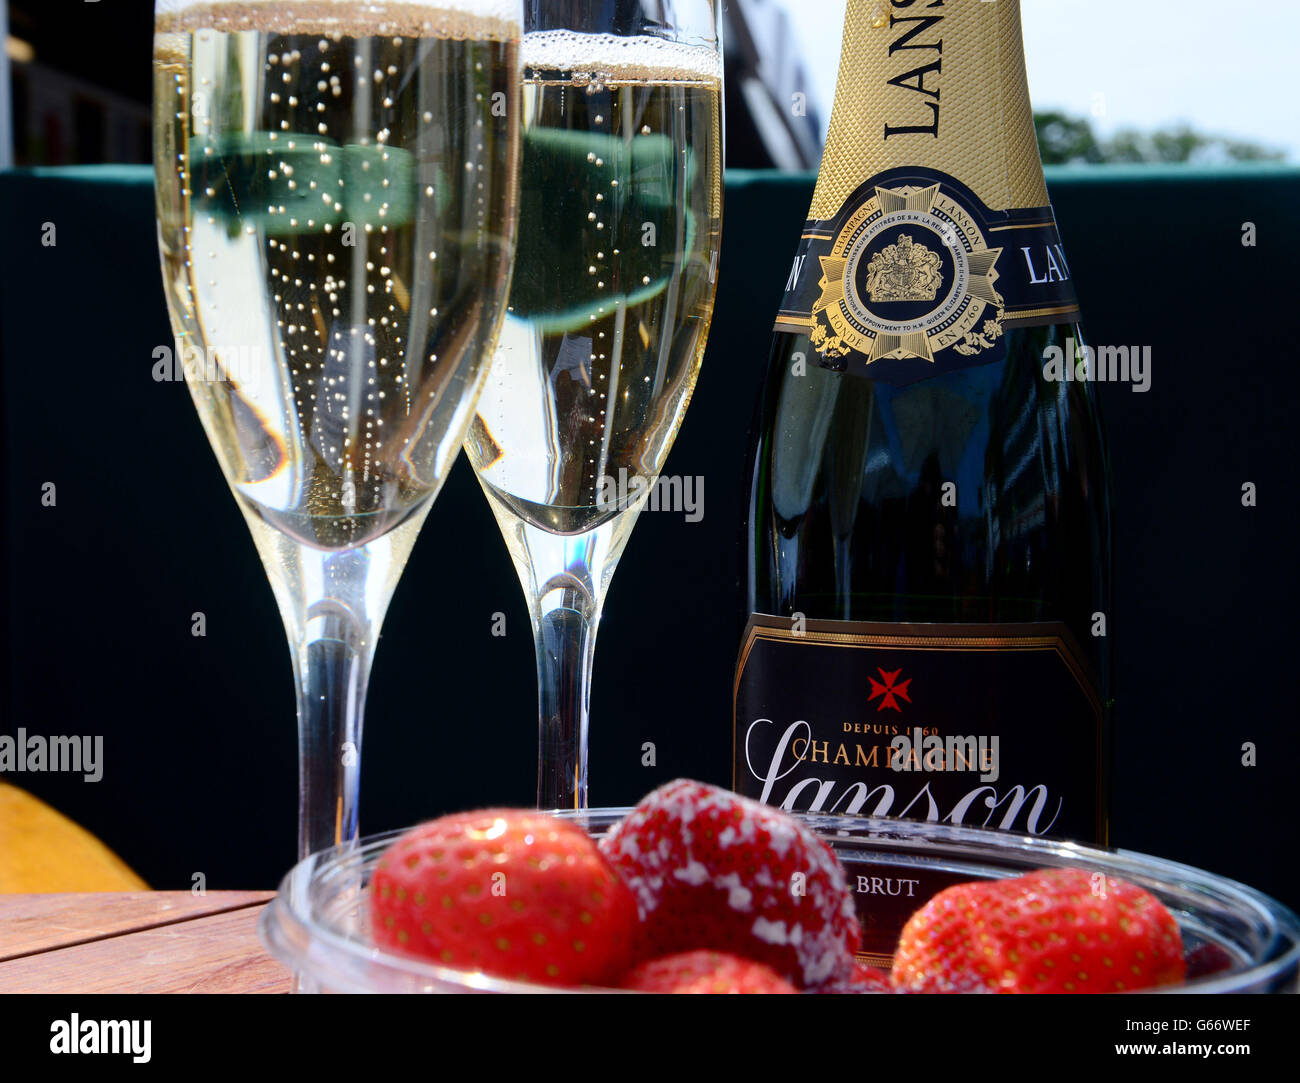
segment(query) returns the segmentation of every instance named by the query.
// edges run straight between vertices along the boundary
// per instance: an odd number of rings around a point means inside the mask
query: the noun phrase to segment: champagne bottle
[[[834,108],[813,201],[780,308],[750,461],[751,485],[746,528],[748,617],[737,662],[733,745],[735,790],[784,808],[917,819],[1107,841],[1109,512],[1107,467],[1072,280],[1050,208],[1032,122],[1016,0],[849,0]],[[890,899],[904,915],[948,881],[897,870],[858,890]],[[888,917],[876,910],[882,956],[891,948]]]

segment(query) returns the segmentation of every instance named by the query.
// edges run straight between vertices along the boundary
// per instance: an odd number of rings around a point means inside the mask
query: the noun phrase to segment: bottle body
[[[920,819],[1106,842],[1108,829],[1110,552],[1108,470],[1071,275],[1047,199],[1032,131],[1015,4],[952,0],[940,8],[850,0],[836,105],[814,202],[782,299],[749,466],[751,483],[745,538],[747,622],[736,667],[733,787],[747,795],[791,809]],[[906,912],[943,884],[884,879]]]
[[[812,365],[799,375],[799,355],[809,352],[807,336],[777,333],[750,466],[751,487],[746,528],[747,624],[738,662],[734,777],[737,790],[772,804],[810,811],[913,818],[1107,841],[1110,643],[1103,621],[1108,609],[1110,547],[1105,457],[1091,384],[1044,379],[1042,355],[1053,346],[1081,341],[1077,324],[1012,330],[1002,361],[898,388]]]

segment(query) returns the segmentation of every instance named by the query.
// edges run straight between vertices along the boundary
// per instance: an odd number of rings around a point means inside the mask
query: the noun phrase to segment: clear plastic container
[[[1130,852],[990,830],[888,820],[809,815],[799,817],[827,841],[851,874],[895,875],[926,866],[974,880],[1015,876],[1042,867],[1078,867],[1135,883],[1156,895],[1175,914],[1188,953],[1209,942],[1220,946],[1234,961],[1229,970],[1158,992],[1217,993],[1300,992],[1300,919],[1280,903],[1240,883],[1185,865]],[[556,992],[555,987],[516,982],[443,967],[379,950],[369,942],[366,885],[380,855],[403,831],[369,837],[354,846],[321,851],[298,864],[286,876],[258,924],[261,938],[273,955],[298,974],[299,989],[322,992]],[[561,812],[598,838],[627,813],[628,809],[597,809],[583,813]]]

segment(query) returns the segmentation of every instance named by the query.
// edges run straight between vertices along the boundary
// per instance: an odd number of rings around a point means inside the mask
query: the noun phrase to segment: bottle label
[[[753,614],[742,643],[735,682],[732,787],[738,793],[787,810],[911,819],[1106,842],[1105,806],[1102,792],[1103,712],[1095,681],[1066,627],[1053,623],[979,625],[897,624],[805,620]],[[955,879],[940,868],[881,859],[879,866],[849,870],[869,942],[864,949],[874,962],[887,962],[907,916]]]
[[[1005,357],[1005,332],[1015,327],[1077,322],[1079,313],[1070,273],[1050,206],[993,211],[970,189],[945,173],[922,167],[901,167],[876,174],[853,191],[834,218],[807,222],[774,329],[808,336],[816,363],[835,370],[856,372],[898,386],[953,370],[995,362]]]

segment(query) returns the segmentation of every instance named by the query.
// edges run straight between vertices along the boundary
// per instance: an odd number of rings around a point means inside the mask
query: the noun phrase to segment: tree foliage
[[[1252,142],[1200,133],[1186,125],[1146,132],[1129,129],[1121,129],[1108,139],[1099,139],[1087,119],[1056,112],[1035,113],[1034,119],[1042,161],[1047,164],[1116,163],[1204,163],[1250,161],[1276,161],[1285,158],[1284,152]]]

